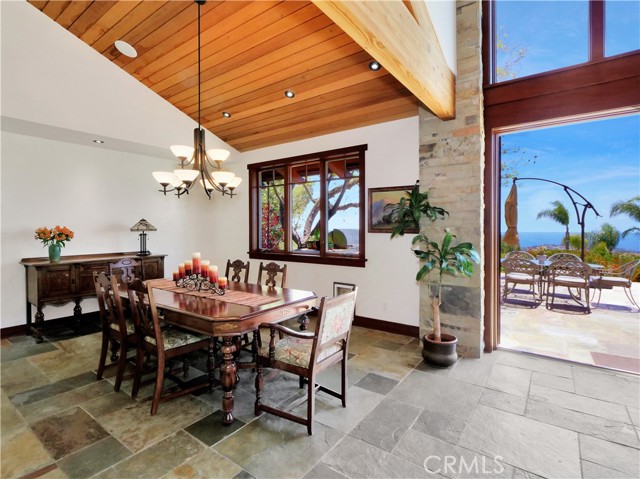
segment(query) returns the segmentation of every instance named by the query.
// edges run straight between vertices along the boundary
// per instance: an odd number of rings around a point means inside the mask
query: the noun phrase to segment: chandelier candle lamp
[[[151,224],[143,218],[130,228],[130,231],[140,232],[139,236],[140,242],[140,249],[137,256],[147,256],[151,254],[147,249],[147,231],[157,231],[157,228]]]
[[[175,191],[178,198],[187,192],[197,183],[201,185],[210,200],[213,191],[217,191],[225,195],[234,196],[234,191],[243,180],[234,173],[222,170],[222,163],[229,157],[230,151],[223,149],[212,149],[206,150],[205,143],[205,132],[201,125],[201,41],[200,10],[206,0],[196,0],[195,2],[198,6],[197,36],[198,94],[198,126],[194,131],[193,147],[180,145],[174,145],[169,148],[178,159],[180,163],[180,168],[170,172],[157,171],[152,173],[154,177],[162,187],[161,191],[166,196],[167,192]]]
[[[208,291],[213,294],[224,295],[228,286],[227,277],[218,277],[218,269],[217,265],[211,265],[209,260],[201,260],[201,252],[194,252],[192,256],[192,260],[183,262],[178,265],[178,271],[173,272],[173,280],[177,287],[183,287],[190,291]]]

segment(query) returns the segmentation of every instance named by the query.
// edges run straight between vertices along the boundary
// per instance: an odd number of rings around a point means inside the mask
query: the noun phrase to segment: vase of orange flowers
[[[74,232],[66,227],[55,226],[55,227],[51,229],[44,227],[36,228],[34,238],[42,242],[44,246],[48,246],[48,251],[50,262],[60,262],[61,248],[65,246],[65,242],[70,241],[74,236]]]

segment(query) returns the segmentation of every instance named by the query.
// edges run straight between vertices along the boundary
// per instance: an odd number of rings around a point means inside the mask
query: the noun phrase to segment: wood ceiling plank
[[[115,6],[118,2],[111,0],[104,0],[106,1],[93,2],[73,23],[68,29],[74,35],[82,39],[83,34],[96,23],[96,21],[106,14],[109,10]]]
[[[322,75],[323,69],[340,60],[343,68],[362,63],[362,58],[369,59],[368,54],[363,57],[361,48],[345,35],[342,39],[346,44],[314,56],[309,56],[306,51],[282,59],[262,69],[252,71],[243,81],[234,81],[220,86],[214,90],[208,90],[203,93],[202,110],[205,115],[209,114],[208,108],[218,108],[217,104],[220,98],[226,98],[230,100],[241,97],[245,101],[250,100],[261,93],[253,93],[270,85],[278,85],[269,91],[279,91],[282,95],[288,85],[293,86],[298,78],[311,78]],[[189,107],[183,104],[179,107],[188,114],[194,113],[198,109],[197,96],[192,98],[192,103]],[[231,105],[231,101],[226,102]]]
[[[234,35],[234,31],[250,32],[253,19],[260,17],[264,18],[267,23],[277,18],[277,8],[280,4],[276,2],[228,2],[201,18],[201,52],[202,60],[205,59],[207,50],[221,50],[230,42],[227,36]],[[179,47],[168,51],[143,67],[137,69],[138,75],[149,85],[154,85],[174,75],[186,72],[190,74],[198,74],[195,66],[197,62],[197,30],[194,30],[193,36],[186,39]],[[296,8],[292,4],[291,8]]]
[[[326,25],[312,34],[300,38],[296,29],[289,30],[276,38],[261,44],[216,66],[215,70],[217,74],[211,79],[201,82],[201,90],[205,96],[208,91],[230,82],[238,83],[250,81],[252,72],[283,61],[287,62],[298,53],[302,52],[311,57],[324,53],[329,49],[339,48],[347,42],[355,43],[324,15],[315,18],[305,23],[305,29]],[[167,90],[162,94],[176,93],[174,95],[164,97],[171,103],[177,105],[181,108],[190,106],[197,102],[197,86],[189,88],[174,88]]]
[[[51,19],[56,20],[67,7],[71,2],[69,1],[49,1],[44,8],[42,12],[51,18]]]
[[[454,97],[455,77],[447,65],[437,39],[437,35],[429,19],[428,25],[419,25],[402,2],[313,0],[316,5],[377,60],[422,101],[424,105],[441,119],[452,119],[455,115]]]
[[[75,0],[70,2],[69,1],[65,8],[56,19],[56,22],[66,29],[68,29],[82,14],[86,9],[90,7],[93,2],[91,1],[83,1]]]
[[[301,123],[301,118],[303,122],[323,121],[330,117],[338,121],[341,115],[353,111],[368,111],[371,107],[399,99],[404,99],[413,103],[417,112],[418,102],[405,88],[405,93],[402,95],[395,91],[388,91],[384,93],[376,92],[375,97],[370,94],[366,96],[356,95],[346,96],[342,95],[332,101],[306,108],[301,107],[298,111],[299,115],[295,117],[280,115],[280,110],[274,112],[273,121],[269,123],[257,121],[252,117],[247,120],[247,124],[233,132],[226,133],[216,130],[216,135],[230,143],[242,140],[256,140],[270,136],[291,128]],[[340,91],[331,93],[335,96],[339,95]],[[403,105],[407,102],[403,101],[399,103]]]
[[[225,95],[217,95],[217,104],[202,111],[203,116],[213,115],[215,117],[220,117],[222,111],[236,111],[235,115],[238,119],[296,102],[321,94],[336,88],[342,88],[374,78],[379,73],[368,70],[369,55],[364,51],[350,57],[341,59],[301,75],[254,90],[240,97],[229,98]],[[283,93],[285,89],[293,89],[297,96],[292,99],[285,97]],[[359,59],[360,63],[354,62]],[[389,74],[385,70],[384,74]]]
[[[93,48],[100,52],[112,61],[117,60],[117,64],[121,66],[128,63],[133,59],[112,51],[114,41],[122,39],[129,41],[128,35],[131,31],[165,5],[163,2],[140,2],[103,35],[92,44]],[[131,44],[136,50],[139,56],[144,54],[145,50],[138,44]],[[104,54],[110,52],[107,56]]]
[[[245,23],[244,28],[234,29],[214,43],[209,43],[202,46],[201,55],[202,80],[207,80],[216,74],[216,66],[224,61],[273,38],[284,31],[290,30],[300,23],[320,15],[320,11],[311,4],[299,9],[299,2],[286,2]],[[149,86],[163,97],[165,96],[165,90],[174,85],[181,84],[185,87],[197,85],[197,69],[193,68],[187,71],[193,75],[189,78],[185,78],[187,72],[185,68],[190,65],[196,65],[197,59],[196,48],[179,62],[175,62],[182,67],[174,74],[161,80],[159,76],[150,78],[151,82]],[[246,32],[256,32],[248,36]]]
[[[36,8],[41,11],[45,8],[48,3],[49,3],[48,0],[28,0],[28,4],[29,3]]]
[[[117,34],[113,34],[114,30],[118,31],[118,27],[123,19],[132,15],[132,11],[136,10],[138,6],[142,5],[142,2],[130,1],[125,2],[115,2],[114,7],[110,9],[101,17],[97,19],[91,27],[87,29],[83,34],[79,35],[80,39],[93,47],[96,42],[111,32],[111,37],[116,37],[110,42],[112,43],[122,37]],[[164,2],[145,2],[158,9]],[[135,17],[136,24],[141,21],[141,17]],[[101,51],[98,48],[94,47],[97,51]]]
[[[301,103],[293,104],[282,108],[261,113],[236,122],[233,117],[212,123],[207,123],[207,127],[213,131],[219,136],[233,136],[240,130],[257,125],[261,128],[270,128],[273,124],[288,120],[295,121],[299,118],[303,118],[318,111],[326,111],[341,107],[346,104],[361,104],[372,103],[379,98],[384,97],[403,96],[410,95],[409,91],[389,74],[375,79],[311,98]]]
[[[381,109],[362,112],[353,111],[349,117],[324,123],[305,126],[299,125],[299,128],[291,129],[283,133],[259,140],[255,141],[244,141],[240,140],[231,144],[233,147],[242,152],[273,145],[282,144],[280,143],[300,140],[354,128],[367,126],[382,122],[395,120],[415,116],[418,112],[417,106],[411,104],[393,105],[386,108],[382,104]]]

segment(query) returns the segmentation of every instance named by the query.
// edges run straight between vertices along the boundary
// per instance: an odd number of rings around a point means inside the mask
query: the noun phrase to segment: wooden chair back
[[[277,287],[286,288],[286,275],[287,265],[281,266],[274,262],[270,262],[264,265],[261,261],[258,275],[257,284],[262,284],[271,287]],[[280,282],[278,285],[277,278],[280,274]],[[263,282],[263,272],[266,274]]]
[[[141,262],[132,258],[125,258],[118,261],[109,263],[109,275],[119,278],[119,282],[126,283],[130,282],[136,278],[135,273],[135,269],[140,267]]]
[[[248,283],[248,279],[250,267],[250,263],[248,260],[246,263],[239,259],[232,261],[228,260],[227,262],[225,275],[229,281],[240,283]]]
[[[126,338],[126,330],[124,310],[121,299],[118,293],[118,286],[115,275],[108,276],[104,271],[99,273],[95,272],[93,274],[94,282],[99,308],[103,331],[108,332],[110,328],[119,331],[122,338]]]
[[[155,342],[156,355],[160,352],[164,351],[163,339],[156,306],[155,302],[151,289],[139,279],[135,279],[127,284],[129,301],[136,330],[140,342],[144,344],[145,348],[149,350],[148,345],[154,342],[145,341],[144,338],[153,338]]]

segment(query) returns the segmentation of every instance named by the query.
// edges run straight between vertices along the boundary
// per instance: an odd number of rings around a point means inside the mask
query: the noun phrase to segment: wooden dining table
[[[236,348],[233,338],[256,331],[261,323],[276,323],[293,318],[301,318],[301,329],[305,328],[308,321],[305,314],[315,307],[317,298],[314,292],[252,284],[230,282],[224,295],[220,296],[207,291],[189,291],[185,288],[176,286],[175,282],[167,279],[157,279],[146,282],[152,287],[157,308],[163,311],[163,320],[198,333],[204,334],[211,337],[208,366],[209,372],[209,384],[213,388],[215,371],[215,356],[216,346],[214,338],[222,338],[222,363],[220,367],[220,381],[223,392],[222,404],[223,416],[223,424],[228,425],[233,422],[234,390],[237,381]]]

